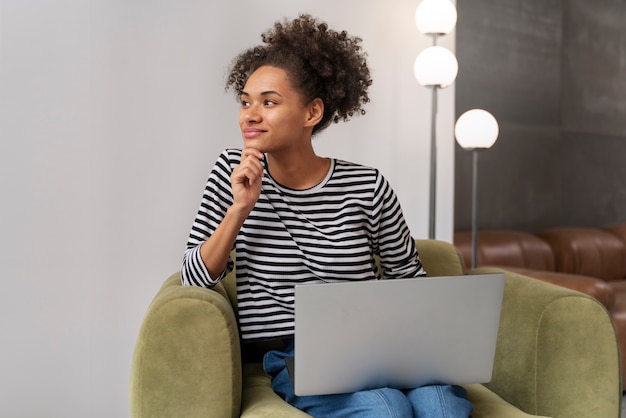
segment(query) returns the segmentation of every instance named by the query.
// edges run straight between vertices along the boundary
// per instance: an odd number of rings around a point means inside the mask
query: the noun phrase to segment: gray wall
[[[236,52],[260,42],[260,33],[279,18],[307,11],[364,39],[374,79],[366,115],[330,128],[315,141],[317,152],[378,167],[393,183],[415,237],[427,236],[430,93],[413,79],[413,60],[431,41],[418,33],[413,20],[416,1],[377,2],[321,0],[246,2],[194,0],[176,1],[126,0],[0,0],[0,192],[2,196],[0,223],[0,264],[3,273],[0,299],[0,418],[101,418],[128,417],[128,385],[132,351],[143,315],[162,282],[180,266],[186,239],[210,169],[222,148],[242,145],[237,123],[238,102],[223,90],[224,70]],[[454,86],[443,91],[440,109],[443,137],[448,145],[439,149],[439,235],[449,241],[452,236]],[[454,50],[454,36],[447,36],[444,43]]]
[[[456,117],[471,108],[483,108],[494,114],[500,124],[500,136],[492,149],[480,153],[479,159],[478,228],[511,228],[532,231],[558,226],[596,226],[626,221],[626,23],[626,3],[618,0],[585,1],[533,0],[459,0],[457,4],[459,16],[457,28],[457,55],[459,62],[459,75],[456,82]],[[471,155],[456,145],[455,158],[455,230],[465,230],[471,228]]]

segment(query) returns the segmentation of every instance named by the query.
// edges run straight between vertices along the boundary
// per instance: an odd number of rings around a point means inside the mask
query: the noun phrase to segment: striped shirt
[[[269,175],[265,159],[261,194],[254,208],[240,230],[235,243],[237,292],[239,325],[243,340],[247,341],[292,336],[294,327],[294,285],[300,284],[381,279],[374,256],[379,254],[384,278],[407,278],[425,274],[395,193],[378,170],[339,160],[331,160],[331,168],[325,179],[315,187],[304,190],[293,190],[279,184]],[[229,260],[225,271],[217,277],[210,277],[200,255],[200,246],[216,229],[233,201],[230,177],[233,170],[240,162],[241,150],[229,149],[220,155],[210,175],[202,198],[201,205],[190,232],[182,268],[182,285],[212,287],[233,269],[233,261]]]

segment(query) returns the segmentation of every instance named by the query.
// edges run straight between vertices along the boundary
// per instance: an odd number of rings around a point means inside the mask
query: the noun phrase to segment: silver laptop
[[[387,280],[295,286],[295,358],[288,363],[296,395],[315,395],[345,393],[377,387],[413,388],[429,384],[453,384],[484,383],[491,380],[505,279],[503,274],[493,274]]]

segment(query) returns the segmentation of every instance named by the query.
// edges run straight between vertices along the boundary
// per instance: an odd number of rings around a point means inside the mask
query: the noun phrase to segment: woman
[[[274,390],[292,405],[316,417],[358,417],[468,416],[472,408],[461,387],[431,386],[406,391],[384,388],[348,394],[298,397],[293,394],[284,359],[293,355],[294,289],[295,284],[381,279],[373,256],[379,255],[384,278],[406,278],[425,274],[395,193],[377,170],[348,162],[316,156],[311,138],[330,124],[364,112],[363,105],[369,101],[367,91],[371,81],[360,39],[335,31],[306,14],[292,21],[278,22],[262,37],[264,44],[241,53],[233,62],[227,83],[241,101],[239,121],[243,139],[243,149],[228,149],[220,155],[210,175],[201,204],[190,234],[182,268],[183,284],[212,287],[232,269],[231,250],[236,248],[238,313],[241,336],[244,342],[284,338],[286,349],[265,353],[264,368],[271,377]]]

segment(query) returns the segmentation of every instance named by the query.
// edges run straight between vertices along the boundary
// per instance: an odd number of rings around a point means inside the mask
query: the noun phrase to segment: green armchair
[[[473,418],[546,416],[553,417],[620,417],[621,392],[619,348],[611,319],[602,304],[584,294],[506,271],[506,284],[492,381],[487,384],[467,384],[468,397],[475,406]],[[135,347],[130,384],[131,417],[217,417],[248,417],[253,418],[309,417],[282,401],[272,390],[270,380],[258,361],[243,361],[236,320],[234,278],[232,274],[212,290],[181,286],[178,272],[166,280],[147,310]],[[464,274],[463,263],[454,246],[448,243],[432,240],[416,240],[426,272],[431,276]]]

